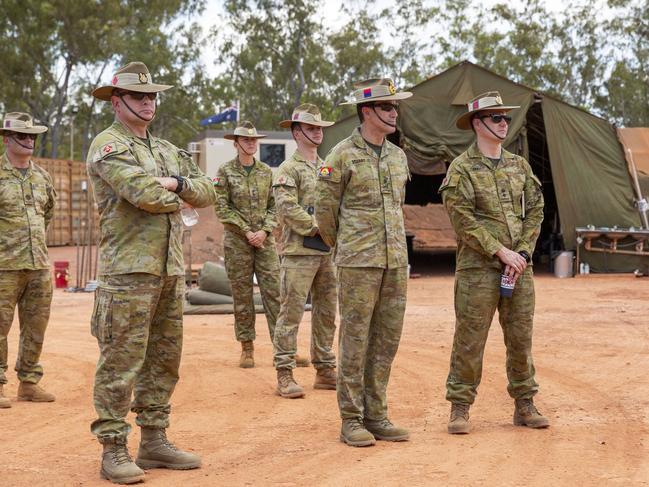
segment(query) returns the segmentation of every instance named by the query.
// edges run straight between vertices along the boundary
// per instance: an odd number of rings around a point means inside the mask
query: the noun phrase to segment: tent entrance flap
[[[547,138],[541,104],[537,102],[531,105],[526,115],[526,129],[521,132],[525,137],[528,153],[527,157],[534,173],[542,183],[542,189],[545,203],[544,212],[544,217],[539,238],[536,247],[536,252],[539,263],[551,265],[552,259],[557,252],[564,250],[563,240],[561,230],[559,209],[558,209],[547,142]]]

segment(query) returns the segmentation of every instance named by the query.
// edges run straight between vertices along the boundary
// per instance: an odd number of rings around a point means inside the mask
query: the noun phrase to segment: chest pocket
[[[241,175],[237,174],[228,174],[227,177],[228,187],[230,195],[230,199],[237,209],[243,209],[249,207],[249,198],[250,198],[247,179]]]
[[[391,177],[392,188],[394,203],[399,206],[402,205],[405,199],[405,192],[408,175],[408,170],[403,164],[395,162],[389,165],[389,170]]]
[[[521,171],[509,171],[507,174],[507,179],[509,187],[509,190],[515,214],[520,216],[522,213],[522,208],[524,188],[526,179],[526,174]]]
[[[47,185],[42,183],[32,183],[30,188],[36,212],[41,214],[44,213],[48,200]]]
[[[471,176],[475,197],[475,203],[476,211],[487,214],[496,214],[501,213],[501,209],[499,195],[499,189],[496,184],[496,180],[493,174],[488,170],[480,170],[472,173]]]
[[[345,193],[345,203],[346,207],[359,209],[376,208],[381,205],[381,188],[380,188],[377,162],[369,160],[356,161],[349,164],[350,178]]]
[[[0,210],[5,216],[22,214],[24,210],[22,186],[19,181],[12,177],[4,177],[0,176]]]
[[[268,204],[269,194],[271,188],[272,180],[272,175],[263,174],[257,176],[252,189],[252,197],[257,200],[257,207],[263,210],[267,208]]]
[[[159,168],[153,155],[149,149],[139,144],[135,144],[131,146],[135,159],[144,169],[149,175],[156,176],[161,176]]]

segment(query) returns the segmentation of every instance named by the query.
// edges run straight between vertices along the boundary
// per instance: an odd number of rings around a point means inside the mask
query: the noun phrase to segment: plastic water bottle
[[[188,207],[181,209],[181,217],[183,222],[186,227],[191,227],[197,224],[199,219],[199,216],[196,210],[192,207]]]

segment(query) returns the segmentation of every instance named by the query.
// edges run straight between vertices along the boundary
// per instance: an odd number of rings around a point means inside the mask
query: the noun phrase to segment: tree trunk
[[[74,66],[74,61],[69,58],[66,61],[65,73],[62,86],[58,87],[56,92],[58,100],[54,124],[51,135],[51,158],[57,158],[58,154],[58,148],[60,141],[60,131],[63,115],[63,108],[67,100],[69,81],[72,70]]]

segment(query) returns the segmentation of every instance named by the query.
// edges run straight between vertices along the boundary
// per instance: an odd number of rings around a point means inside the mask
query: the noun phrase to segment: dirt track
[[[553,421],[550,430],[534,431],[511,426],[512,402],[506,392],[502,335],[495,321],[486,351],[483,383],[472,416],[474,431],[466,437],[451,437],[444,432],[449,408],[443,397],[453,328],[452,277],[449,273],[411,280],[404,335],[395,364],[389,391],[391,419],[411,429],[411,442],[395,444],[380,442],[373,448],[355,449],[340,444],[335,392],[312,390],[313,370],[297,369],[297,380],[308,388],[304,400],[285,400],[274,395],[275,373],[271,365],[271,347],[262,315],[258,317],[257,368],[248,371],[237,368],[238,347],[233,338],[232,317],[187,316],[181,378],[173,399],[171,439],[203,456],[203,469],[183,472],[152,470],[147,473],[146,485],[165,486],[260,485],[293,486],[302,485],[605,486],[649,486],[649,325],[648,310],[649,280],[630,277],[595,277],[559,280],[549,276],[538,277],[535,357],[541,391],[536,404]],[[46,374],[42,384],[59,396],[56,404],[13,403],[12,409],[0,410],[0,486],[40,486],[111,485],[98,477],[100,448],[88,430],[94,416],[91,393],[97,346],[89,331],[92,295],[57,292],[42,360]],[[18,326],[15,322],[10,335],[10,365],[15,360]],[[299,337],[301,351],[308,347],[309,313]],[[15,376],[10,369],[8,395],[15,397],[17,386]],[[134,454],[139,434],[136,427],[129,441]]]

